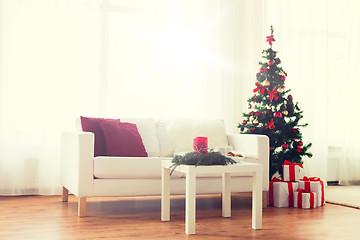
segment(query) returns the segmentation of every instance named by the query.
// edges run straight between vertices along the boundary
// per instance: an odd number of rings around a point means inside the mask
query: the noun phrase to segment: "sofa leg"
[[[262,194],[262,207],[265,208],[267,207],[267,191],[263,191]]]
[[[82,198],[78,198],[78,216],[81,217],[86,217],[86,197],[80,197]]]
[[[68,196],[69,192],[68,189],[66,189],[63,185],[62,194],[62,201],[64,202],[68,202]]]

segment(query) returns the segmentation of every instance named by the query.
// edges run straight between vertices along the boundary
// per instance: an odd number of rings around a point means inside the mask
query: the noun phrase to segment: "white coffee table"
[[[195,234],[196,206],[196,174],[201,173],[222,173],[222,217],[231,217],[231,189],[230,187],[231,173],[252,173],[253,178],[252,199],[252,228],[257,229],[262,229],[262,178],[263,174],[262,165],[257,163],[251,163],[243,161],[243,162],[232,165],[222,166],[218,165],[214,166],[203,166],[181,165],[177,167],[175,171],[181,172],[186,174],[186,196],[185,234]],[[170,221],[170,170],[169,168],[172,164],[170,160],[162,160],[162,187],[161,210],[161,221]]]

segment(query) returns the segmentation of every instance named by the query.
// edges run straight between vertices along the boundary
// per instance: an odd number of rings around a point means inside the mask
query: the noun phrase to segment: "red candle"
[[[193,142],[193,150],[196,151],[201,152],[203,154],[207,154],[208,152],[208,138],[206,137],[194,137]]]

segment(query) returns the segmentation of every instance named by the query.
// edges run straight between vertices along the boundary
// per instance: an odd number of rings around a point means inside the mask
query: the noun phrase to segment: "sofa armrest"
[[[73,131],[75,132],[63,132],[61,136],[61,184],[72,193],[78,197],[88,197],[93,196],[93,169],[94,147],[94,134],[89,132]]]
[[[269,182],[269,140],[268,136],[264,135],[252,134],[229,134],[227,135],[229,143],[232,147],[234,151],[243,154],[246,158],[255,159],[263,165],[263,190],[268,190]]]

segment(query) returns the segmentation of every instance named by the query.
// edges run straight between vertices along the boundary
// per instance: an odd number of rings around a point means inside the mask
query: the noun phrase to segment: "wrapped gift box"
[[[299,180],[300,170],[301,167],[302,169],[302,164],[296,163],[292,163],[286,160],[285,160],[283,164],[283,180],[286,181],[291,181],[295,182]]]
[[[298,189],[297,192],[294,193],[294,207],[308,209],[317,207],[317,194],[313,192],[303,189]]]
[[[281,180],[277,179],[273,179],[270,183],[269,187],[268,196],[268,205],[278,207],[292,207],[294,203],[294,201],[293,197],[298,188],[298,182],[285,182]]]
[[[309,178],[305,176],[304,178],[299,180],[299,184],[298,188],[308,190],[312,192],[315,192],[317,196],[317,206],[321,206],[325,204],[325,200],[324,195],[325,195],[324,190],[324,184],[322,180],[320,178],[316,177],[311,177]]]

